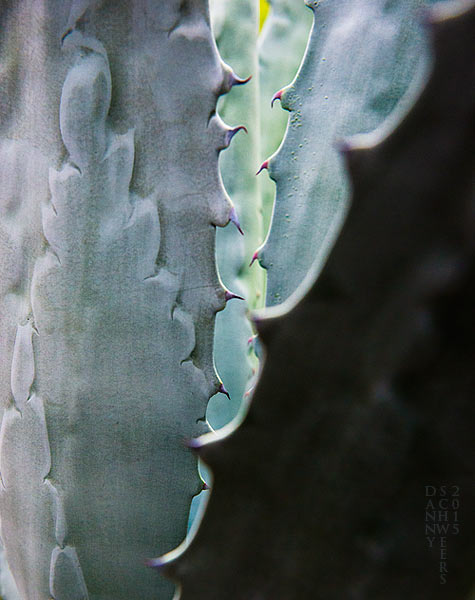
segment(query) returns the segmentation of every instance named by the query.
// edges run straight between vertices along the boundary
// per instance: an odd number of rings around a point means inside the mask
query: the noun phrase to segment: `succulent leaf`
[[[259,66],[259,97],[261,140],[261,146],[259,150],[259,161],[263,161],[277,150],[283,138],[288,120],[288,114],[280,110],[278,106],[273,107],[275,94],[287,85],[294,79],[304,54],[312,22],[311,13],[300,0],[272,0],[269,12],[258,40]],[[260,182],[265,228],[267,232],[272,212],[275,193],[275,186],[273,182],[263,177]]]
[[[429,18],[435,50],[435,64],[424,91],[402,123],[392,130],[387,125],[373,134],[349,140],[344,155],[352,183],[352,202],[340,235],[318,279],[299,303],[272,308],[255,320],[266,351],[265,364],[245,420],[226,434],[195,440],[195,450],[214,472],[211,498],[199,530],[189,545],[163,558],[162,570],[181,585],[181,599],[204,600],[208,598],[294,600],[358,597],[384,600],[466,598],[473,587],[474,488],[473,403],[475,342],[472,328],[475,297],[475,256],[473,208],[475,73],[472,53],[475,5],[457,4],[436,7]],[[440,584],[440,548],[431,549],[423,532],[427,485],[453,485],[461,489],[458,535],[453,527],[447,538],[450,566],[446,583]]]
[[[245,235],[239,235],[239,230],[228,228],[217,231],[217,258],[220,277],[227,288],[239,296],[245,298],[246,302],[227,304],[226,309],[217,316],[215,338],[215,358],[217,370],[228,392],[229,398],[220,393],[211,399],[207,412],[207,419],[215,430],[225,425],[236,416],[257,362],[246,341],[253,334],[247,311],[262,305],[264,297],[265,275],[261,269],[249,270],[248,266],[252,253],[263,239],[262,212],[259,189],[260,183],[254,176],[255,165],[259,155],[259,87],[257,45],[259,26],[259,8],[256,0],[246,0],[239,2],[220,0],[211,4],[211,16],[217,43],[221,55],[240,76],[254,75],[247,85],[239,87],[220,100],[218,109],[223,120],[233,125],[245,126],[248,134],[235,137],[231,145],[220,157],[220,166],[224,184],[235,206]]]
[[[423,0],[398,0],[389,3],[385,0],[308,0],[307,4],[314,12],[314,24],[304,60],[296,79],[286,88],[281,98],[282,106],[291,112],[286,136],[282,146],[268,163],[269,176],[276,181],[276,196],[270,233],[259,255],[260,262],[267,270],[267,305],[279,304],[291,296],[311,270],[313,277],[317,275],[339,231],[349,204],[349,183],[336,145],[343,136],[371,132],[394,111],[400,116],[405,112],[426,78],[430,62],[427,34],[416,19],[419,10],[426,4]]]
[[[2,6],[0,120],[0,211],[1,394],[3,417],[0,433],[0,467],[4,487],[0,490],[1,531],[7,559],[24,600],[171,598],[173,585],[145,566],[144,560],[175,547],[185,537],[190,500],[203,488],[195,457],[182,441],[209,430],[204,420],[208,400],[221,386],[213,362],[214,315],[226,306],[226,290],[219,280],[215,263],[215,226],[226,226],[236,213],[221,183],[217,156],[229,129],[214,115],[218,96],[237,83],[219,56],[211,33],[207,2],[170,0],[145,5],[140,0],[115,2],[31,0]]]

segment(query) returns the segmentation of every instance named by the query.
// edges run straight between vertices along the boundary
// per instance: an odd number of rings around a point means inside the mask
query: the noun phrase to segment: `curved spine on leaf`
[[[172,550],[185,537],[190,500],[203,489],[196,458],[181,442],[209,430],[204,419],[209,398],[221,388],[212,357],[215,316],[226,304],[226,291],[218,276],[215,261],[215,227],[228,225],[233,208],[221,182],[217,156],[229,129],[212,119],[219,95],[240,82],[220,59],[210,30],[207,3],[166,0],[149,5],[146,12],[139,0],[110,3],[30,0],[2,8],[0,133],[1,178],[0,385],[3,418],[0,433],[0,468],[3,486],[0,492],[1,532],[8,562],[24,600],[142,599],[172,598],[175,586],[143,565],[146,558]]]
[[[225,61],[232,65],[235,72],[254,76],[247,85],[235,89],[220,101],[219,112],[227,123],[242,123],[248,135],[235,137],[230,146],[220,157],[220,166],[224,184],[235,206],[235,212],[229,216],[238,229],[227,228],[217,233],[217,257],[220,276],[225,286],[234,293],[229,298],[245,298],[246,302],[228,303],[227,308],[217,316],[215,340],[215,353],[217,370],[228,391],[231,402],[219,394],[212,399],[207,414],[211,426],[216,429],[224,426],[235,417],[238,411],[257,359],[249,351],[247,340],[252,333],[252,328],[247,315],[248,310],[261,305],[264,297],[264,273],[261,269],[251,272],[247,268],[252,252],[263,237],[259,184],[252,174],[258,159],[260,139],[258,101],[259,85],[257,47],[259,17],[257,3],[253,0],[234,1],[228,0],[215,0],[210,7],[211,17],[219,51]]]
[[[312,21],[311,13],[301,0],[270,0],[270,10],[260,35],[258,47],[259,57],[260,112],[261,146],[258,160],[262,161],[273,154],[281,144],[287,125],[289,115],[276,106],[272,108],[276,99],[280,100],[285,88],[295,77],[304,54]],[[275,184],[263,177],[260,183],[263,207],[263,216],[266,232],[270,221],[275,193]]]
[[[194,443],[200,456],[214,471],[213,489],[204,518],[193,540],[167,556],[166,574],[180,584],[180,600],[263,598],[277,600],[306,600],[349,597],[356,592],[363,598],[405,599],[467,598],[473,586],[471,558],[475,528],[473,479],[475,462],[472,432],[475,341],[471,324],[475,299],[475,246],[473,242],[473,120],[475,101],[473,93],[459,94],[460,89],[475,89],[473,56],[474,3],[464,12],[457,3],[451,5],[455,18],[436,8],[428,25],[434,45],[434,66],[426,87],[404,120],[395,129],[379,128],[375,133],[350,141],[344,156],[352,183],[352,201],[343,228],[318,279],[298,303],[289,301],[262,313],[255,322],[266,351],[264,367],[247,414],[240,426],[230,426],[219,438],[204,436]],[[440,552],[432,550],[421,526],[429,508],[426,487],[461,495],[455,522],[448,516],[446,541],[454,560],[442,586],[440,576]]]
[[[314,12],[314,23],[304,59],[297,76],[281,97],[282,106],[291,112],[285,139],[269,165],[269,175],[276,183],[276,195],[270,231],[260,253],[261,264],[267,269],[267,306],[280,304],[294,293],[310,271],[314,279],[321,268],[338,233],[349,205],[349,183],[335,143],[339,138],[374,130],[392,113],[402,116],[427,77],[430,59],[426,31],[419,25],[418,14],[426,0],[397,0],[389,4],[384,0],[310,0],[306,3]]]

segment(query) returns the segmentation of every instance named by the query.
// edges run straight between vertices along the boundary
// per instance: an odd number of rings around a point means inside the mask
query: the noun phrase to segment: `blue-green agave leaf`
[[[475,450],[473,441],[475,329],[472,322],[475,299],[475,256],[473,198],[475,79],[473,52],[475,9],[464,13],[462,3],[431,15],[436,61],[429,81],[414,107],[395,129],[379,129],[374,134],[349,140],[344,152],[352,183],[352,202],[341,233],[318,279],[298,304],[290,302],[257,315],[257,325],[267,356],[249,411],[242,424],[217,437],[206,435],[192,443],[199,456],[211,467],[215,478],[207,511],[191,544],[162,558],[162,570],[180,584],[180,600],[243,599],[301,600],[357,598],[376,600],[467,599],[474,583],[473,563]],[[441,576],[441,540],[444,529],[448,570],[445,581]],[[442,506],[455,500],[447,514],[438,515],[437,504],[444,498]],[[439,489],[431,508],[426,485]],[[439,520],[432,543],[428,539],[432,518]]]
[[[254,0],[245,0],[240,2],[219,0],[211,4],[211,16],[220,54],[243,79],[253,76],[246,85],[236,86],[231,93],[222,98],[218,106],[220,117],[233,127],[245,126],[248,135],[240,132],[233,140],[232,145],[220,156],[220,167],[224,185],[238,211],[244,236],[235,228],[219,229],[217,236],[217,259],[220,276],[227,290],[245,299],[230,299],[225,310],[217,316],[215,339],[215,358],[217,370],[229,395],[217,394],[210,402],[207,413],[208,420],[213,428],[220,428],[229,422],[237,413],[257,365],[256,359],[248,342],[253,333],[247,314],[248,310],[262,305],[264,298],[264,273],[262,269],[250,269],[249,264],[253,253],[263,238],[262,214],[259,190],[260,181],[255,177],[255,166],[259,160],[259,79],[257,59],[257,42],[259,30],[258,3]]]
[[[209,430],[204,418],[209,398],[221,389],[213,359],[214,315],[225,307],[226,296],[215,265],[215,229],[237,217],[219,177],[218,156],[230,133],[215,113],[217,98],[231,88],[236,79],[220,58],[211,33],[207,1],[168,0],[154,3],[121,0],[117,2],[30,0],[2,5],[0,112],[0,394],[3,417],[0,432],[0,519],[6,557],[23,600],[118,600],[172,598],[174,586],[145,565],[146,559],[176,546],[185,537],[190,500],[203,488],[196,460],[183,441]]]
[[[303,56],[312,22],[311,12],[305,7],[304,3],[298,0],[271,0],[270,5],[270,10],[258,40],[259,66],[259,98],[261,139],[259,159],[260,163],[276,151],[280,144],[284,135],[288,120],[288,115],[279,109],[272,100],[275,94],[294,79]],[[260,182],[266,232],[270,221],[275,193],[275,186],[268,178],[260,177]]]
[[[426,31],[419,24],[418,14],[427,2],[420,0],[308,0],[307,5],[314,11],[314,24],[304,60],[297,77],[284,91],[281,100],[283,107],[291,112],[286,137],[280,149],[268,163],[270,177],[275,180],[277,189],[271,228],[267,239],[259,254],[260,263],[267,269],[267,305],[282,303],[294,292],[311,269],[313,278],[318,274],[339,231],[349,205],[349,184],[337,146],[343,136],[370,132],[380,125],[393,111],[402,115],[425,80],[431,63]]]

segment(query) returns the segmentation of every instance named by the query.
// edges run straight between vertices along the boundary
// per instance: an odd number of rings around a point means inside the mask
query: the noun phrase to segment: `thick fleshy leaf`
[[[338,140],[345,136],[373,131],[394,111],[399,115],[404,113],[410,101],[425,80],[430,61],[426,32],[419,24],[418,13],[425,4],[424,0],[308,0],[307,4],[314,12],[314,25],[304,61],[296,79],[284,92],[281,99],[282,106],[291,112],[288,129],[283,145],[268,165],[270,177],[276,181],[276,197],[270,233],[258,256],[268,272],[267,305],[280,304],[293,293],[311,269],[313,277],[317,275],[339,231],[349,204],[349,184],[337,146]],[[412,85],[412,92],[406,93]]]
[[[208,507],[198,532],[188,547],[163,558],[163,570],[181,585],[181,599],[206,600],[210,598],[281,600],[337,599],[355,597],[379,600],[466,599],[473,586],[474,486],[473,402],[475,345],[473,321],[475,258],[473,200],[475,73],[473,58],[474,8],[464,15],[461,4],[459,17],[447,18],[441,8],[434,12],[435,66],[426,89],[404,121],[388,135],[388,128],[348,143],[345,155],[352,182],[353,198],[343,229],[318,280],[298,305],[275,308],[257,318],[257,325],[266,349],[266,360],[249,412],[240,427],[217,440],[206,435],[193,444],[199,456],[211,466],[215,478]],[[428,503],[430,498],[450,501],[447,519]],[[445,543],[448,562],[440,555]],[[430,527],[435,512],[434,537]]]
[[[262,213],[259,191],[259,181],[255,176],[255,166],[259,159],[259,114],[258,105],[259,83],[257,59],[257,43],[259,28],[258,3],[254,0],[245,0],[240,2],[219,0],[211,4],[211,15],[219,51],[224,60],[244,79],[253,76],[246,85],[236,86],[231,93],[220,100],[218,111],[223,120],[234,127],[245,126],[247,134],[240,132],[234,137],[231,146],[220,156],[220,167],[225,187],[237,209],[244,236],[235,228],[225,228],[217,232],[217,256],[220,278],[231,293],[243,297],[244,301],[230,297],[225,310],[218,315],[216,323],[215,344],[215,360],[218,373],[229,395],[219,394],[211,399],[206,416],[214,429],[225,425],[236,415],[257,364],[248,342],[253,333],[247,314],[250,309],[262,306],[264,298],[265,273],[260,269],[250,269],[249,264],[253,252],[263,238]]]
[[[272,97],[293,80],[302,61],[312,22],[312,12],[299,0],[272,0],[270,10],[259,38],[259,73],[261,140],[259,155],[259,164],[276,151],[283,139],[288,120],[288,114],[280,110]],[[275,184],[267,178],[259,177],[260,182],[265,228],[267,232],[272,212],[275,193]],[[256,164],[253,170],[258,170]]]
[[[174,586],[144,565],[147,558],[175,547],[185,537],[190,500],[202,487],[195,458],[182,441],[209,430],[204,420],[208,400],[220,387],[213,360],[214,315],[225,307],[225,291],[218,277],[215,262],[215,226],[225,226],[236,214],[221,183],[217,158],[230,133],[215,113],[217,97],[231,88],[235,78],[219,56],[210,30],[207,1],[168,0],[152,3],[122,0],[115,2],[28,0],[2,4],[0,114],[0,352],[0,388],[3,417],[0,433],[0,463],[3,486],[0,492],[1,531],[8,561],[22,597],[29,600],[71,599],[118,600],[172,598]]]

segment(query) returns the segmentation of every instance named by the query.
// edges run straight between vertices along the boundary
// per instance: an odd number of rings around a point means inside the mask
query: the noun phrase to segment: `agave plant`
[[[22,599],[123,598],[164,598],[173,594],[173,585],[145,567],[146,558],[176,546],[185,536],[190,500],[203,486],[195,460],[182,441],[208,430],[205,420],[207,400],[223,388],[213,363],[214,318],[230,296],[218,278],[215,262],[215,227],[238,222],[236,212],[220,181],[218,153],[229,144],[234,132],[215,113],[217,98],[240,81],[220,58],[210,31],[207,3],[159,2],[152,7],[141,1],[107,3],[34,1],[2,6],[2,182],[1,250],[2,254],[2,400],[4,408],[0,438],[2,487],[0,495],[1,531],[8,561]]]
[[[265,362],[252,402],[242,423],[216,436],[206,435],[192,443],[196,452],[211,468],[215,477],[211,497],[199,529],[190,543],[156,561],[156,566],[179,584],[182,599],[228,598],[232,600],[343,598],[393,599],[430,597],[469,600],[473,583],[474,479],[473,402],[475,344],[473,326],[475,247],[473,233],[473,140],[475,71],[472,56],[475,7],[456,5],[428,12],[425,26],[433,44],[433,67],[425,89],[401,123],[389,122],[372,134],[353,137],[340,144],[340,155],[351,180],[352,200],[343,228],[315,284],[307,277],[307,286],[283,305],[258,314],[254,321],[267,351]],[[427,490],[440,490],[439,509],[462,497],[436,519],[439,535],[428,537],[425,523],[434,511],[428,509]]]
[[[473,244],[468,241],[470,158],[468,148],[474,97],[457,91],[474,80],[469,53],[474,14],[458,4],[439,5],[421,26],[423,0],[307,1],[315,20],[307,43],[311,13],[300,0],[274,0],[260,33],[258,0],[208,2],[204,0],[125,1],[24,0],[1,7],[0,166],[0,327],[1,333],[0,528],[3,545],[1,583],[5,600],[259,599],[358,598],[447,597],[466,599],[472,580],[465,563],[470,555],[471,503],[468,420],[472,339],[452,340],[450,314],[465,322],[473,293]],[[412,532],[417,528],[421,485],[444,485],[449,480],[466,490],[462,514],[467,533],[451,540],[455,564],[447,588],[438,585],[438,554]],[[213,486],[204,516],[184,542],[191,502],[206,487]],[[260,343],[265,347],[265,364],[252,400],[248,390],[255,384]],[[451,388],[458,416],[447,408],[434,418]],[[246,311],[282,303],[250,321]],[[277,188],[255,173],[263,161]],[[285,117],[276,102],[291,112],[284,141]],[[460,452],[449,441],[460,431]],[[412,574],[414,561],[421,565],[423,576]]]

